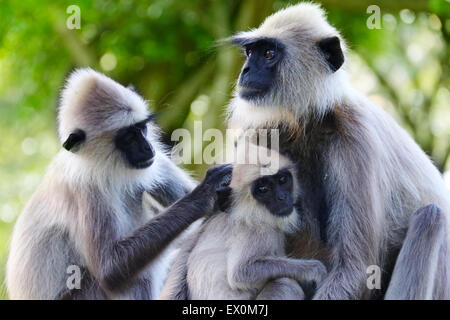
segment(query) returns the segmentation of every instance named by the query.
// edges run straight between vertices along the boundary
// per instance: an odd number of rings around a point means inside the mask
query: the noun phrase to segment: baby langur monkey
[[[230,185],[218,189],[218,197],[217,206],[222,212],[210,216],[184,246],[175,261],[161,294],[160,299],[304,299],[304,293],[297,281],[311,281],[320,282],[326,274],[326,267],[319,260],[304,260],[285,257],[285,236],[296,230],[298,223],[298,214],[294,206],[294,201],[298,196],[300,190],[295,179],[294,165],[275,151],[251,144],[246,148],[238,147],[238,159],[242,159],[239,154],[246,151],[244,164],[234,164]],[[248,160],[251,155],[259,155],[254,163]]]

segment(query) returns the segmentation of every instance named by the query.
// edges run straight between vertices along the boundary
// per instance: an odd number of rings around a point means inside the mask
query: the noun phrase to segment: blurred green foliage
[[[14,220],[41,179],[46,167],[59,148],[55,126],[55,113],[59,92],[68,73],[76,67],[89,66],[105,73],[123,84],[132,84],[149,100],[165,132],[165,141],[170,143],[170,132],[176,128],[183,127],[191,129],[194,120],[203,120],[203,128],[224,128],[224,111],[243,60],[238,49],[218,45],[216,41],[229,36],[235,32],[257,26],[269,14],[287,5],[288,1],[268,0],[221,1],[205,0],[176,1],[172,0],[138,1],[133,0],[63,1],[7,1],[0,2],[0,281],[3,277],[9,237]],[[442,170],[449,169],[450,139],[449,45],[450,21],[450,4],[448,0],[383,1],[351,0],[322,0],[322,4],[328,10],[331,23],[341,30],[350,47],[348,68],[356,85],[395,117],[408,130]],[[373,4],[380,6],[382,18],[382,28],[373,30],[366,28],[367,7]],[[74,4],[81,8],[81,30],[70,30],[66,27],[67,7]],[[188,168],[201,175],[205,166],[192,166]],[[7,298],[6,293],[0,284],[0,298]],[[192,107],[202,103],[202,113]]]

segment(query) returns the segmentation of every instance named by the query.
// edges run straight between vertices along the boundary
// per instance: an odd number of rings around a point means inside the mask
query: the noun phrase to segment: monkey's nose
[[[244,68],[242,72],[242,74],[246,74],[249,70],[250,72],[250,68],[251,67],[248,66],[244,67]]]
[[[278,196],[277,194],[277,199],[280,201],[284,201],[286,198],[287,197],[283,194],[279,194]]]

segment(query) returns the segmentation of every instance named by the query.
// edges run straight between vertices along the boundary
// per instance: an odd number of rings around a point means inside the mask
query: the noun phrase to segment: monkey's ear
[[[77,129],[69,135],[69,136],[63,144],[62,146],[67,150],[70,151],[75,151],[77,150],[73,148],[77,146],[86,139],[86,135],[84,131],[80,129]]]
[[[340,44],[340,39],[336,36],[325,38],[316,43],[318,46],[326,60],[328,64],[333,72],[337,71],[342,65],[344,62],[344,56]]]

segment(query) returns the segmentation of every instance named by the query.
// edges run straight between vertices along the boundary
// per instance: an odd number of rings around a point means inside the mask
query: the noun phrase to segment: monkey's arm
[[[384,204],[388,201],[383,198],[383,193],[379,188],[384,184],[379,180],[383,173],[383,168],[375,165],[383,162],[376,158],[381,152],[370,144],[378,138],[376,137],[369,138],[364,129],[354,126],[351,137],[343,137],[334,143],[329,149],[325,184],[327,193],[326,198],[332,200],[327,228],[328,243],[331,248],[329,273],[317,290],[314,299],[350,299],[363,296],[366,282],[366,270],[368,266],[379,264],[380,238],[384,231],[380,229],[383,224]]]
[[[117,229],[119,225],[118,221],[121,217],[114,217],[108,210],[108,204],[91,198],[89,211],[93,220],[84,224],[84,228],[79,229],[86,234],[80,237],[84,242],[87,254],[86,260],[91,273],[99,282],[102,288],[108,292],[119,292],[126,287],[143,268],[163,251],[171,241],[175,238],[191,224],[213,209],[216,195],[215,189],[222,181],[225,176],[231,175],[231,166],[221,166],[209,170],[203,182],[189,194],[175,203],[164,212],[154,218],[127,238],[117,239]]]
[[[316,281],[318,284],[326,274],[326,268],[319,260],[307,260],[278,257],[261,257],[259,258],[255,258],[249,261],[245,262],[244,261],[231,270],[231,281],[239,287],[239,283],[252,283],[263,282],[274,279],[281,278],[289,278],[301,281]]]
[[[446,246],[446,225],[444,216],[438,207],[434,205],[429,205],[420,209],[412,215],[407,234],[398,257],[396,263],[385,297],[386,300],[415,300],[446,299],[450,299],[448,271],[447,269],[448,257]],[[440,290],[441,286],[445,290]]]

